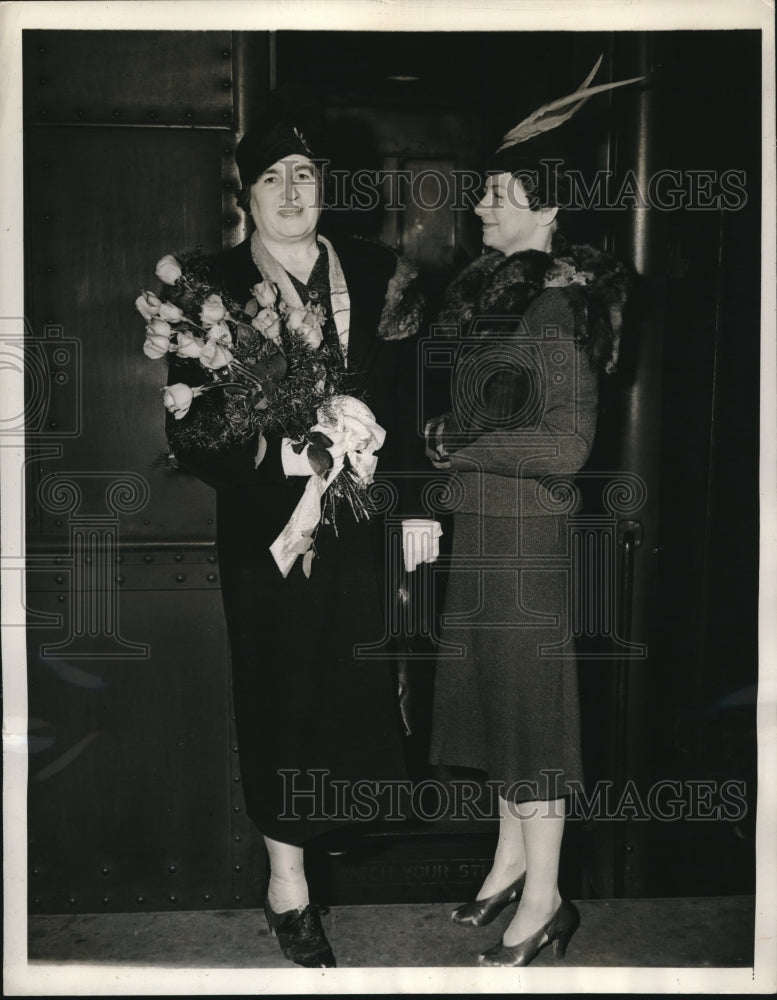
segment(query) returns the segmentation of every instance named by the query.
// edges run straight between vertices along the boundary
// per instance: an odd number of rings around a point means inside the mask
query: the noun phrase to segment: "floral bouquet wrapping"
[[[339,353],[324,342],[325,311],[314,298],[304,307],[287,304],[272,281],[261,281],[253,287],[251,299],[242,307],[231,301],[208,281],[206,258],[197,253],[181,261],[168,254],[157,263],[156,275],[169,289],[167,300],[144,290],[134,303],[147,324],[143,351],[151,360],[174,356],[191,369],[190,380],[163,387],[163,403],[176,420],[183,420],[197,398],[204,397],[197,420],[182,423],[178,437],[186,446],[218,451],[255,438],[257,442],[256,465],[260,465],[266,450],[267,432],[287,438],[296,454],[305,451],[312,474],[298,508],[271,550],[285,577],[298,555],[303,555],[303,570],[309,575],[315,550],[315,534],[322,519],[321,506],[324,502],[324,519],[335,524],[338,510],[345,505],[358,520],[371,516],[367,492],[377,461],[374,452],[383,444],[384,432],[365,403],[342,393],[345,377]]]

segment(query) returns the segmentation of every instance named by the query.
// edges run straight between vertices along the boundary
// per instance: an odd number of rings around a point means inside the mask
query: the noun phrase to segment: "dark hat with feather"
[[[487,162],[488,173],[509,173],[536,179],[528,193],[533,207],[561,202],[559,189],[564,187],[563,167],[569,161],[563,135],[555,130],[575,115],[580,108],[594,95],[643,80],[644,76],[593,86],[589,86],[601,66],[602,58],[601,54],[593,68],[578,88],[572,93],[543,105],[534,111],[504,135],[499,146]],[[543,171],[537,171],[540,165],[544,166]]]

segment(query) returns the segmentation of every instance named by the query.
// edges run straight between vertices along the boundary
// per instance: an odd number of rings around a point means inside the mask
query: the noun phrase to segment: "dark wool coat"
[[[582,781],[577,680],[570,616],[574,596],[566,516],[572,491],[561,488],[558,477],[571,477],[586,463],[594,439],[599,372],[613,370],[617,360],[621,317],[630,279],[625,267],[591,248],[582,246],[557,257],[533,251],[512,255],[486,254],[467,269],[448,292],[441,323],[459,323],[464,343],[453,378],[454,400],[443,444],[450,451],[455,499],[452,561],[436,676],[431,762],[482,768],[509,801],[550,800],[570,794]]]
[[[243,785],[248,813],[264,835],[296,845],[355,818],[349,796],[354,782],[403,776],[402,752],[394,682],[385,651],[385,610],[392,597],[385,568],[386,524],[382,516],[358,524],[347,514],[339,519],[337,539],[331,527],[322,525],[315,540],[318,553],[309,579],[304,576],[299,558],[285,580],[267,549],[289,519],[304,489],[306,477],[285,477],[280,458],[280,439],[269,438],[266,457],[254,468],[255,440],[216,454],[187,446],[187,424],[203,418],[205,397],[198,398],[183,421],[168,420],[168,440],[179,464],[217,489],[217,538],[223,600],[230,643],[234,701]],[[420,322],[421,305],[412,268],[387,247],[361,239],[334,243],[347,282],[351,309],[348,355],[349,391],[365,400],[388,435],[379,456],[376,478],[395,499],[392,512],[423,513],[413,506],[415,480],[400,477],[409,457],[422,461],[423,445],[416,428],[416,351],[414,339]],[[237,304],[247,302],[253,285],[261,279],[247,241],[213,260],[212,278]],[[188,381],[197,368],[172,361],[169,382]],[[383,650],[383,659],[373,659],[354,651],[359,645]],[[365,806],[356,818],[370,818],[372,806]]]

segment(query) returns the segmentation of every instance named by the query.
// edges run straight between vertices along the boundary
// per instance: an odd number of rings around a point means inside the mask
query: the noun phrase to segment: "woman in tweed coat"
[[[591,247],[563,247],[555,231],[566,178],[556,170],[526,170],[512,148],[494,157],[484,196],[476,207],[487,252],[470,265],[448,290],[440,323],[457,326],[461,342],[452,380],[453,412],[427,423],[427,453],[437,468],[451,468],[456,499],[452,560],[442,635],[444,653],[437,668],[431,753],[432,762],[484,769],[499,792],[500,830],[493,866],[475,899],[452,912],[454,922],[477,927],[490,922],[510,902],[520,903],[501,941],[478,957],[480,965],[527,965],[547,943],[561,956],[580,919],[575,908],[558,894],[558,870],[567,798],[582,780],[576,665],[569,627],[569,559],[564,498],[572,494],[557,477],[571,477],[586,463],[595,433],[599,376],[615,369],[628,274],[624,267]]]

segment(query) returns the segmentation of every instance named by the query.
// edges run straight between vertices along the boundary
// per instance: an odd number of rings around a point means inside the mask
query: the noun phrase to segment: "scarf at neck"
[[[333,317],[343,357],[347,368],[347,352],[349,337],[350,309],[350,300],[343,270],[333,246],[325,237],[318,235],[317,240],[327,249],[329,268],[329,293]],[[292,308],[302,308],[303,304],[286,270],[267,248],[255,229],[251,238],[251,251],[253,260],[257,268],[264,278],[276,284],[284,301]]]

